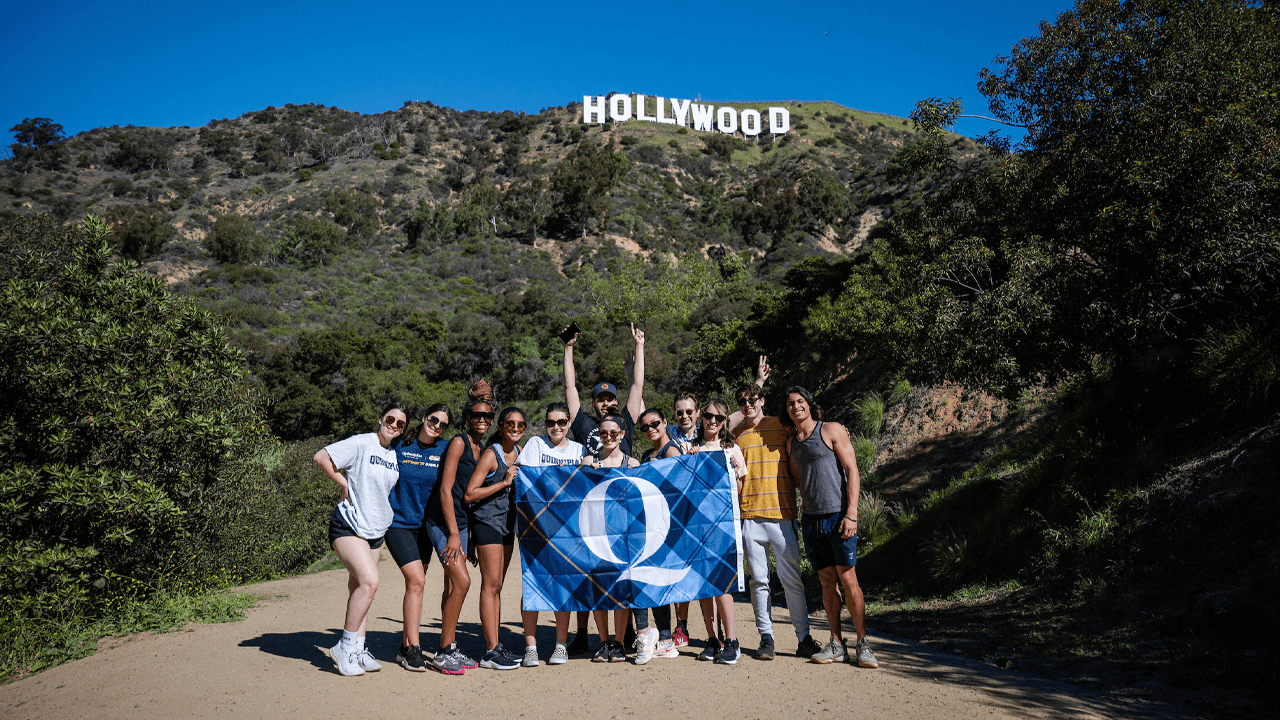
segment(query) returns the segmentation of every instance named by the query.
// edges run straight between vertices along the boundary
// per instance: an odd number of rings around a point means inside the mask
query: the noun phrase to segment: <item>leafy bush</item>
[[[858,420],[858,426],[862,433],[873,438],[878,434],[883,423],[885,404],[880,394],[875,392],[867,392],[855,404]]]
[[[888,530],[891,514],[887,505],[879,495],[864,490],[859,497],[858,506],[858,534],[861,540],[868,543],[873,543],[885,536]]]
[[[267,244],[249,219],[235,214],[225,214],[215,220],[212,230],[205,240],[205,244],[215,259],[221,262],[239,264],[255,262],[263,258],[267,250]]]
[[[168,242],[178,235],[171,223],[171,216],[156,207],[140,207],[132,205],[119,205],[110,209],[105,218],[112,228],[111,238],[124,257],[134,260],[145,260],[154,255]]]
[[[876,454],[876,447],[873,439],[864,435],[852,435],[851,440],[854,450],[859,473],[864,482],[868,479],[873,468]]]
[[[325,209],[333,214],[336,223],[346,228],[351,236],[363,239],[370,239],[377,233],[381,225],[379,212],[380,204],[372,194],[359,189],[334,191],[326,199]]]
[[[281,261],[297,260],[305,267],[312,267],[329,264],[333,257],[345,249],[347,232],[332,222],[302,215],[296,217],[282,237],[277,255]]]

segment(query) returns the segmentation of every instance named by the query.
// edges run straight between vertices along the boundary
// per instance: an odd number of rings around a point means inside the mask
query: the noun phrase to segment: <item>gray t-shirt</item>
[[[399,476],[396,451],[392,448],[382,448],[375,433],[367,433],[354,436],[324,447],[338,470],[345,469],[349,488],[348,499],[339,503],[338,511],[344,520],[360,538],[375,540],[384,536],[393,519],[393,512],[388,496],[396,484]]]

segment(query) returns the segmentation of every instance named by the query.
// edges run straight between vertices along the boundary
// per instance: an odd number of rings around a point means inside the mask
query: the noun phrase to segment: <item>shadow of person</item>
[[[317,669],[328,672],[336,672],[335,664],[328,654],[328,649],[339,643],[342,631],[335,629],[327,631],[306,631],[291,633],[268,633],[239,642],[239,647],[255,647],[268,654],[287,659],[307,662]],[[366,646],[374,657],[385,664],[393,661],[400,647],[401,633],[370,631],[366,637]]]

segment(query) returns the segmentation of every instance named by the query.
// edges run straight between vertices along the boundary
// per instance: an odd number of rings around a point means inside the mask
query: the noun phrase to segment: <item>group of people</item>
[[[329,652],[342,675],[358,675],[382,668],[365,645],[367,614],[379,586],[378,557],[384,543],[404,576],[403,640],[395,661],[407,670],[459,675],[475,667],[504,670],[542,665],[536,638],[539,612],[521,611],[525,648],[518,657],[499,640],[501,591],[515,546],[513,484],[519,466],[586,465],[599,468],[628,467],[689,453],[722,452],[738,491],[745,562],[751,577],[748,590],[760,639],[755,658],[772,661],[776,654],[772,628],[769,549],[783,587],[798,646],[797,655],[818,663],[850,662],[861,667],[878,667],[866,635],[864,601],[856,576],[858,470],[848,431],[837,423],[823,421],[823,411],[804,387],[788,387],[782,416],[765,416],[762,390],[771,370],[762,355],[754,383],[744,383],[735,390],[736,411],[718,397],[701,404],[689,393],[677,396],[670,425],[663,411],[643,404],[645,333],[632,327],[634,357],[626,406],[619,406],[617,386],[604,381],[593,387],[589,409],[582,406],[577,388],[573,354],[578,335],[564,335],[564,401],[545,406],[545,433],[520,445],[531,423],[517,406],[496,412],[491,388],[483,380],[470,388],[457,435],[444,438],[454,419],[448,406],[439,403],[415,414],[421,423],[409,431],[409,412],[399,404],[384,408],[376,432],[354,436],[319,449],[313,460],[341,489],[341,498],[330,520],[329,541],[349,574],[348,599],[341,639]],[[591,659],[596,662],[626,662],[630,647],[635,664],[679,656],[678,648],[689,644],[687,602],[671,606],[628,610],[594,611],[599,644]],[[741,657],[731,593],[699,600],[707,638],[699,659],[733,666]],[[419,633],[426,571],[434,554],[445,572],[438,650],[428,660],[421,648]],[[477,662],[460,651],[455,640],[458,620],[472,582],[467,563],[480,566],[480,623],[486,650]],[[805,551],[820,579],[831,639],[821,646],[810,635],[796,524],[799,509]],[[568,642],[570,611],[554,614],[555,644],[546,662],[553,666],[590,653],[588,613],[579,611],[573,643]],[[847,647],[841,628],[841,608],[847,605],[856,631],[855,645]],[[637,426],[653,447],[636,460],[631,448]]]

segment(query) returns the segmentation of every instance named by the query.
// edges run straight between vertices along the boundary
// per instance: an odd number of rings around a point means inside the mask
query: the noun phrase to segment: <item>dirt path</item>
[[[1133,711],[1067,684],[1030,678],[873,633],[880,670],[865,670],[846,665],[818,666],[793,657],[797,642],[783,610],[774,609],[778,659],[765,663],[746,655],[734,668],[695,661],[698,639],[676,659],[655,658],[648,666],[601,665],[577,658],[562,666],[500,672],[476,669],[461,677],[407,672],[392,664],[398,645],[402,579],[384,550],[381,587],[370,618],[369,644],[384,670],[351,679],[337,675],[322,649],[335,644],[345,598],[345,571],[334,571],[271,582],[249,588],[264,599],[242,622],[192,626],[184,632],[104,641],[98,654],[0,688],[0,716],[5,718],[312,717],[414,717],[422,714],[517,718],[791,717],[827,714],[833,717],[882,718],[1137,718]],[[522,648],[518,612],[519,560],[513,564],[504,596],[502,640],[510,649]],[[459,627],[459,646],[475,658],[482,650],[478,612],[479,573],[473,568],[473,585]],[[429,571],[422,643],[430,649],[435,644],[441,576],[438,565]],[[747,602],[736,604],[736,628],[746,650],[754,649],[758,639]],[[538,636],[545,660],[553,642],[553,629],[545,625]],[[694,604],[690,624],[696,638],[702,634],[702,621]],[[825,640],[825,623],[818,614],[813,619],[814,637]]]

